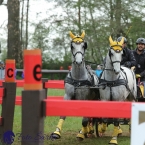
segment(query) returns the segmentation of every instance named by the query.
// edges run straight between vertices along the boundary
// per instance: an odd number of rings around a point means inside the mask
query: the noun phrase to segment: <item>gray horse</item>
[[[91,86],[96,86],[98,83],[99,82],[97,77],[94,72],[88,65],[88,68],[85,64],[84,56],[87,48],[87,44],[84,40],[85,32],[83,31],[81,35],[82,36],[76,35],[76,36],[71,32],[69,33],[72,40],[71,43],[72,63],[72,67],[65,80],[65,91],[64,100],[97,100],[99,97],[99,91],[95,89],[90,89]],[[86,134],[93,131],[92,125],[91,127],[89,124],[89,119],[91,118],[84,117],[82,123],[82,128],[78,134],[77,137],[79,140],[83,140],[84,139]],[[62,126],[66,117],[65,116],[61,116],[58,123],[55,131],[50,135],[50,139],[58,139],[62,136],[61,135]]]
[[[113,41],[111,37],[111,35],[109,39],[110,43],[110,48],[108,54],[107,53],[104,69],[102,75],[100,79],[100,85],[104,85],[104,89],[99,89],[100,91],[100,96],[101,100],[106,101],[132,101],[136,99],[137,93],[136,80],[134,72],[130,69],[129,68],[120,66],[120,63],[122,59],[123,50],[122,49],[122,45],[124,41],[122,37],[122,40],[119,42]],[[119,125],[119,123],[118,119],[114,119],[114,131],[112,135],[112,138],[109,143],[115,145],[117,144],[117,138],[118,134],[122,133],[122,131]],[[99,127],[99,131],[100,133],[104,133],[106,131],[107,127],[107,119],[103,119],[103,121],[102,126]]]

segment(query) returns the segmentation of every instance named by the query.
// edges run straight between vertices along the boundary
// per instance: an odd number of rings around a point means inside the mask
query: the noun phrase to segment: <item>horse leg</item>
[[[96,119],[97,118],[89,118],[88,129],[88,137],[89,137],[93,136],[94,130],[94,126]]]
[[[121,125],[119,123],[118,132],[118,136],[121,136],[123,132],[121,128]]]
[[[120,128],[119,124],[119,120],[118,119],[114,119],[114,130],[112,135],[112,139],[110,140],[109,144],[113,145],[117,145],[118,144],[117,141],[118,131]]]
[[[82,124],[82,128],[77,135],[77,139],[81,141],[86,137],[87,137],[87,135],[89,131],[88,124],[89,126],[89,118],[83,117]]]
[[[50,138],[51,140],[58,139],[62,136],[61,135],[62,126],[64,122],[66,117],[64,115],[63,117],[61,116],[57,125],[56,129],[50,136]]]
[[[100,124],[99,122],[98,129],[99,135],[101,138],[107,129],[107,123],[108,119],[106,118],[102,118],[102,122]]]

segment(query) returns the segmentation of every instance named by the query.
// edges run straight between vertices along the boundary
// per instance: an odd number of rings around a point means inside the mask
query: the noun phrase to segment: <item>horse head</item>
[[[113,67],[113,69],[115,73],[115,74],[119,74],[120,70],[120,65],[122,58],[123,50],[122,45],[124,42],[124,38],[123,36],[120,42],[114,41],[113,42],[111,35],[109,38],[110,45],[109,54],[108,52],[110,60]]]
[[[84,57],[85,51],[87,47],[87,44],[84,40],[85,34],[84,30],[81,35],[82,36],[76,35],[76,36],[70,31],[69,33],[72,40],[71,43],[71,48],[73,63],[78,64],[78,65],[82,64],[83,60],[84,62]]]

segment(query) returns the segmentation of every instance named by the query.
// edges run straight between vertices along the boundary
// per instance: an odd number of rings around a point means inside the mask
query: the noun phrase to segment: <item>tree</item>
[[[0,6],[2,4],[4,0],[0,0]]]
[[[18,63],[22,62],[22,58],[20,58],[21,56],[20,54],[22,53],[20,45],[20,38],[19,21],[19,9],[20,5],[19,0],[8,0],[7,7],[8,5],[8,39],[7,46],[8,44],[7,58],[10,59],[15,59],[16,61],[16,63]]]

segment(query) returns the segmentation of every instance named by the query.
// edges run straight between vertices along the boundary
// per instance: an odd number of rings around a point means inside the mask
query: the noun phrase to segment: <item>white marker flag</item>
[[[132,107],[131,120],[131,145],[145,145],[145,103],[132,103]]]

